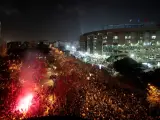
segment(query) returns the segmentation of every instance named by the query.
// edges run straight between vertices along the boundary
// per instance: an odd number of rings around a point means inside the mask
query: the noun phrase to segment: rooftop
[[[149,24],[120,24],[110,25],[106,25],[103,30],[89,32],[82,35],[82,36],[86,36],[87,35],[100,33],[113,32],[118,32],[116,33],[123,32],[133,32],[137,31],[135,32],[140,31],[138,32],[145,31],[155,31],[160,30],[160,26],[159,24],[155,24],[151,23],[152,24],[147,23]]]

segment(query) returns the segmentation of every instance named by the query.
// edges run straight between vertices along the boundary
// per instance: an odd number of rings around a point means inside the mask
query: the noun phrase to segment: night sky
[[[6,40],[15,40],[15,41],[19,40],[23,41],[28,40],[48,40],[52,41],[57,40],[62,40],[75,41],[79,39],[79,34],[87,32],[102,29],[104,25],[109,24],[113,24],[128,23],[131,18],[133,23],[136,23],[139,18],[141,22],[145,20],[153,22],[160,22],[160,9],[159,5],[158,0],[49,0],[53,2],[50,2],[47,0],[0,0],[0,20],[2,23],[2,28],[3,38]]]

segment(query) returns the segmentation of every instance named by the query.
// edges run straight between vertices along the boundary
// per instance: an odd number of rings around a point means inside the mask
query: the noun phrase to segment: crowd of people
[[[145,94],[141,95],[134,93],[134,90],[129,90],[122,88],[117,84],[115,83],[118,79],[117,78],[109,77],[109,73],[104,75],[103,70],[99,70],[96,66],[92,66],[81,62],[81,61],[76,60],[76,61],[70,58],[71,63],[67,60],[70,60],[65,57],[60,56],[58,60],[61,64],[61,60],[65,63],[61,66],[64,70],[67,69],[68,73],[69,74],[71,70],[73,76],[76,72],[76,77],[77,78],[73,79],[73,83],[80,75],[80,78],[77,84],[81,84],[80,88],[78,88],[83,90],[85,94],[83,98],[85,98],[81,107],[81,117],[88,118],[88,119],[99,118],[110,118],[116,119],[114,118],[129,119],[133,119],[131,118],[138,119],[152,119],[152,118],[149,114],[149,104],[146,99],[146,95]],[[81,83],[86,83],[82,85]],[[142,115],[143,112],[143,117]]]
[[[125,89],[118,83],[118,78],[110,76],[108,72],[96,66],[85,63],[79,60],[69,56],[67,56],[62,52],[57,49],[52,49],[50,55],[43,57],[43,61],[40,62],[43,67],[40,67],[36,76],[36,82],[28,81],[36,84],[33,88],[34,93],[34,97],[32,101],[32,105],[30,109],[26,112],[20,113],[19,111],[15,111],[11,110],[15,107],[17,98],[22,91],[23,86],[26,80],[20,82],[19,76],[24,76],[23,71],[22,73],[23,60],[16,62],[16,60],[12,63],[11,61],[8,68],[10,72],[10,81],[5,84],[1,85],[1,89],[2,87],[6,90],[7,96],[3,97],[3,101],[5,101],[1,107],[2,108],[6,108],[0,111],[1,116],[0,118],[5,120],[25,118],[58,115],[62,116],[69,115],[75,115],[83,118],[90,119],[112,119],[110,120],[119,119],[154,119],[158,119],[158,116],[154,117],[149,115],[150,108],[150,104],[147,100],[146,95],[140,95],[131,90]],[[31,79],[29,76],[31,71],[30,68],[34,66],[35,69],[35,64],[27,64],[26,68],[28,73],[27,77]],[[45,85],[43,84],[51,80],[53,81],[52,85],[50,84]],[[45,80],[46,82],[40,82]],[[50,70],[47,72],[48,68]]]

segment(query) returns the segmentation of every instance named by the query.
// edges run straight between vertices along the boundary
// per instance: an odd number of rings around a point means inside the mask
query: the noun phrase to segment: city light
[[[153,65],[149,63],[148,62],[148,67],[151,68],[153,67]]]
[[[69,49],[71,47],[68,45],[66,45],[66,48]]]
[[[87,62],[87,58],[84,58],[84,62]]]
[[[144,65],[150,68],[154,67],[153,66],[152,64],[148,63],[141,63]]]
[[[106,58],[108,56],[104,55],[103,54],[103,58]]]
[[[75,48],[73,45],[72,47],[73,51]]]
[[[135,56],[133,53],[129,56],[132,58],[136,57]]]
[[[160,62],[159,63],[158,61],[157,66],[160,67]]]
[[[144,42],[143,45],[145,46],[150,45],[150,42]]]
[[[99,65],[99,69],[103,68],[102,67],[102,65]]]
[[[33,120],[61,118],[94,120],[153,120],[160,119],[160,31],[159,14],[160,8],[158,2],[137,1],[128,2],[126,1],[115,1],[95,0],[91,1],[87,0],[64,1],[60,0],[52,3],[47,1],[39,2],[41,1],[34,2],[26,1],[25,4],[22,2],[10,2],[0,4],[0,12],[2,19],[2,24],[0,20],[0,120]],[[8,38],[12,40],[7,43]],[[143,18],[146,16],[150,18]],[[114,23],[113,25],[108,23]]]
[[[87,52],[85,52],[85,55],[88,56],[90,54]]]
[[[156,39],[156,35],[152,35],[152,39]]]
[[[93,55],[97,58],[99,56],[98,53],[96,53]]]
[[[5,115],[0,116],[0,119],[8,120],[8,117],[14,120],[27,118],[32,117],[39,117],[44,116],[57,115],[61,114],[62,108],[65,112],[64,115],[68,115],[77,113],[76,109],[80,109],[79,113],[80,117],[92,119],[97,118],[97,116],[101,118],[108,119],[108,115],[110,117],[117,118],[116,113],[119,115],[119,111],[123,116],[128,116],[128,112],[132,113],[135,115],[139,114],[140,115],[142,114],[141,110],[145,111],[149,106],[143,106],[139,100],[140,97],[138,97],[132,92],[125,92],[127,91],[118,87],[114,87],[113,84],[117,77],[120,73],[115,70],[112,66],[113,62],[109,62],[106,60],[110,55],[106,54],[101,55],[97,53],[93,54],[86,52],[73,52],[79,60],[74,57],[69,56],[69,57],[63,54],[59,54],[60,51],[56,49],[52,49],[53,54],[52,52],[51,56],[42,57],[42,61],[36,58],[36,62],[31,63],[24,66],[24,62],[20,65],[15,64],[16,60],[9,66],[10,70],[14,70],[11,74],[11,76],[17,75],[12,79],[16,79],[16,82],[12,84],[5,84],[6,88],[13,88],[14,93],[9,96],[5,99],[7,104],[4,104],[5,108],[9,108],[9,111],[13,111],[13,114],[8,114],[8,110]],[[128,54],[133,57],[138,54],[131,52],[133,54]],[[151,64],[146,63],[148,67],[152,67]],[[41,57],[37,53],[35,57]],[[15,74],[14,71],[18,72],[20,74]],[[90,110],[94,114],[90,115]],[[68,109],[67,105],[70,105],[69,110]],[[34,72],[34,77],[32,81],[33,74]],[[148,100],[153,101],[153,98]],[[38,62],[37,66],[34,65]],[[156,102],[160,101],[158,99]]]

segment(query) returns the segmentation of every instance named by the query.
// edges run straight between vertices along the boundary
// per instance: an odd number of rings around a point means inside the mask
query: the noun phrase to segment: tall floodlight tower
[[[2,56],[2,57],[6,56],[7,51],[7,47],[6,43],[3,39],[2,34],[2,25],[0,20],[0,56]]]

